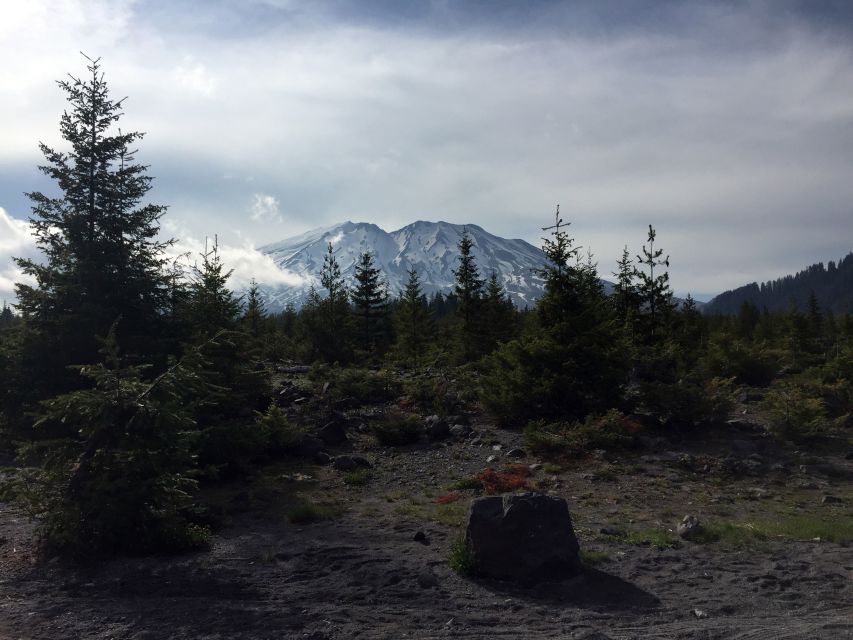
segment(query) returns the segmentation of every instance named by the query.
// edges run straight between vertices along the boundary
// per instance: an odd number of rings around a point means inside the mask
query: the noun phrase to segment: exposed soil
[[[523,588],[511,584],[459,577],[447,566],[451,545],[462,533],[465,507],[474,494],[462,490],[462,499],[443,506],[434,502],[457,480],[509,461],[504,454],[520,444],[520,434],[495,428],[481,415],[471,415],[474,433],[462,439],[388,449],[353,428],[344,450],[356,450],[373,462],[373,476],[363,486],[346,485],[343,474],[329,467],[289,460],[262,468],[248,481],[207,490],[204,498],[221,508],[223,525],[213,534],[211,550],[177,557],[121,558],[85,566],[37,556],[32,523],[8,505],[0,504],[0,637],[29,639],[108,638],[158,639],[163,638],[644,638],[853,638],[853,547],[832,542],[773,537],[739,548],[723,542],[699,543],[680,541],[671,532],[688,512],[707,522],[747,523],[799,515],[828,523],[853,516],[853,464],[842,450],[815,458],[775,444],[753,421],[749,405],[738,409],[745,424],[725,428],[698,441],[645,440],[643,449],[628,453],[602,452],[553,474],[538,468],[530,478],[534,488],[567,498],[583,550],[599,553],[598,562],[566,581]],[[287,510],[299,502],[329,507],[332,518],[302,525],[289,522]],[[603,527],[656,532],[677,546],[646,544],[600,533]],[[527,456],[511,462],[538,463]]]

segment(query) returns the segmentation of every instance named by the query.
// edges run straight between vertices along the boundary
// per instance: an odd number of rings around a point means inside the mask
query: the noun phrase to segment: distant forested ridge
[[[853,313],[853,251],[837,263],[831,260],[827,265],[819,263],[810,266],[796,274],[759,284],[755,282],[720,294],[710,301],[704,308],[705,313],[716,314],[737,314],[744,302],[751,303],[760,309],[765,307],[772,312],[786,311],[794,305],[800,309],[806,309],[812,292],[821,309],[841,313]]]

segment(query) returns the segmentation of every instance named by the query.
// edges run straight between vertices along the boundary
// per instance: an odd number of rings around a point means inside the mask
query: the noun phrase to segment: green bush
[[[619,403],[626,372],[624,354],[620,355],[618,345],[605,346],[599,343],[607,336],[588,335],[589,343],[577,338],[569,347],[560,341],[558,331],[541,331],[501,345],[485,360],[480,395],[482,402],[503,426],[522,426],[531,420],[542,419],[581,419],[589,413],[602,411]]]
[[[460,536],[452,544],[450,550],[449,563],[450,569],[462,577],[472,577],[476,575],[476,567],[473,555],[465,542],[464,537]]]
[[[312,369],[309,376],[321,390],[328,384],[326,394],[332,399],[353,398],[364,404],[373,403],[380,403],[395,399],[401,394],[402,386],[390,370],[384,369],[377,371],[361,368],[352,368],[330,367],[322,365]]]
[[[545,457],[559,458],[564,457],[580,457],[595,449],[610,449],[632,447],[635,437],[641,428],[640,424],[614,409],[600,416],[588,416],[584,421],[560,422],[533,421],[528,424],[523,435],[525,445],[538,455]]]
[[[415,443],[420,439],[421,430],[419,417],[415,415],[391,412],[369,422],[368,429],[381,444],[388,446],[400,446]]]
[[[189,361],[177,364],[150,384],[141,379],[142,366],[123,366],[119,358],[113,329],[103,341],[104,362],[80,368],[80,373],[93,386],[44,401],[35,429],[57,435],[53,438],[27,443],[20,451],[22,458],[43,464],[28,471],[17,495],[26,510],[39,520],[39,530],[49,547],[77,554],[90,555],[119,552],[138,553],[182,551],[206,543],[206,531],[189,521],[185,514],[196,486],[193,455],[195,436],[185,396],[197,370]]]
[[[271,402],[265,413],[256,413],[256,427],[258,434],[258,440],[263,450],[273,454],[279,454],[286,451],[301,440],[305,433],[305,429],[290,422],[275,402]]]
[[[777,349],[773,349],[763,344],[758,344],[732,339],[727,335],[713,341],[702,361],[703,366],[710,377],[733,378],[739,383],[754,386],[765,386],[770,384],[777,375],[785,354]]]
[[[770,391],[765,398],[762,407],[765,416],[771,431],[778,436],[798,443],[808,441],[827,433],[830,425],[822,399],[808,395],[802,386],[789,383],[780,386]]]
[[[724,422],[734,406],[734,379],[715,378],[704,380],[685,376],[672,382],[656,381],[646,382],[640,386],[639,400],[640,406],[669,424],[684,427],[692,427],[700,424]]]

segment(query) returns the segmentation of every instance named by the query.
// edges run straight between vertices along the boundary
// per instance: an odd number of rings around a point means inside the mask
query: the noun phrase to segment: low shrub
[[[369,430],[383,446],[400,446],[414,443],[419,440],[421,432],[421,422],[418,416],[393,412],[371,421],[368,426]]]
[[[361,368],[344,368],[320,366],[313,368],[309,375],[321,392],[325,387],[325,392],[331,399],[353,398],[363,404],[380,403],[392,400],[401,394],[402,386],[390,370],[386,369],[377,371]]]
[[[362,486],[367,484],[372,479],[373,475],[372,470],[367,468],[362,468],[346,473],[343,477],[344,484],[351,486]]]
[[[489,495],[508,492],[513,492],[522,489],[529,489],[528,480],[530,473],[529,467],[524,464],[507,464],[502,471],[498,471],[488,468],[478,473],[475,477],[481,484],[484,492]]]
[[[305,434],[305,429],[291,423],[277,405],[273,401],[264,413],[256,413],[256,427],[258,431],[258,440],[266,451],[273,454],[280,454],[299,442]]]
[[[298,524],[306,524],[323,520],[332,519],[338,515],[338,511],[334,508],[305,501],[298,504],[292,507],[286,511],[286,517],[291,523]]]
[[[473,555],[465,542],[464,538],[460,535],[452,544],[450,548],[449,565],[452,571],[463,577],[472,577],[476,575],[476,566]]]
[[[806,442],[827,433],[830,426],[822,398],[809,396],[802,386],[795,384],[784,384],[770,391],[766,396],[762,404],[762,408],[772,433],[780,437],[798,443]]]
[[[601,416],[588,416],[584,421],[548,423],[544,421],[531,422],[525,429],[523,436],[525,445],[538,455],[545,457],[580,457],[595,449],[627,448],[633,446],[636,435],[643,429],[638,422],[616,410],[612,410]]]

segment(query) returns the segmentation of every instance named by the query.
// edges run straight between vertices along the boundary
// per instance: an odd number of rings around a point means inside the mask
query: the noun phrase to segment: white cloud
[[[14,284],[21,281],[32,285],[32,281],[25,277],[11,258],[15,257],[25,258],[30,257],[36,257],[37,251],[35,240],[31,233],[29,223],[12,217],[0,206],[0,300],[6,300],[11,301],[15,299]]]
[[[282,220],[279,209],[279,199],[271,195],[267,195],[262,193],[255,193],[252,197],[252,202],[250,206],[250,218],[254,221],[274,221],[281,222]]]
[[[214,92],[218,82],[203,64],[192,59],[192,57],[186,56],[182,64],[175,69],[174,74],[179,86],[192,92],[205,96],[211,96]]]
[[[306,284],[305,278],[298,274],[280,269],[269,256],[260,252],[249,242],[238,245],[219,242],[218,247],[219,256],[225,269],[232,272],[227,285],[234,291],[246,290],[253,279],[259,283],[274,287],[283,286],[302,286]],[[176,237],[177,241],[169,248],[169,255],[172,259],[177,260],[186,267],[199,264],[203,253],[211,248],[216,239],[210,238],[205,241],[189,234],[183,224],[172,221],[162,226],[167,233]]]

